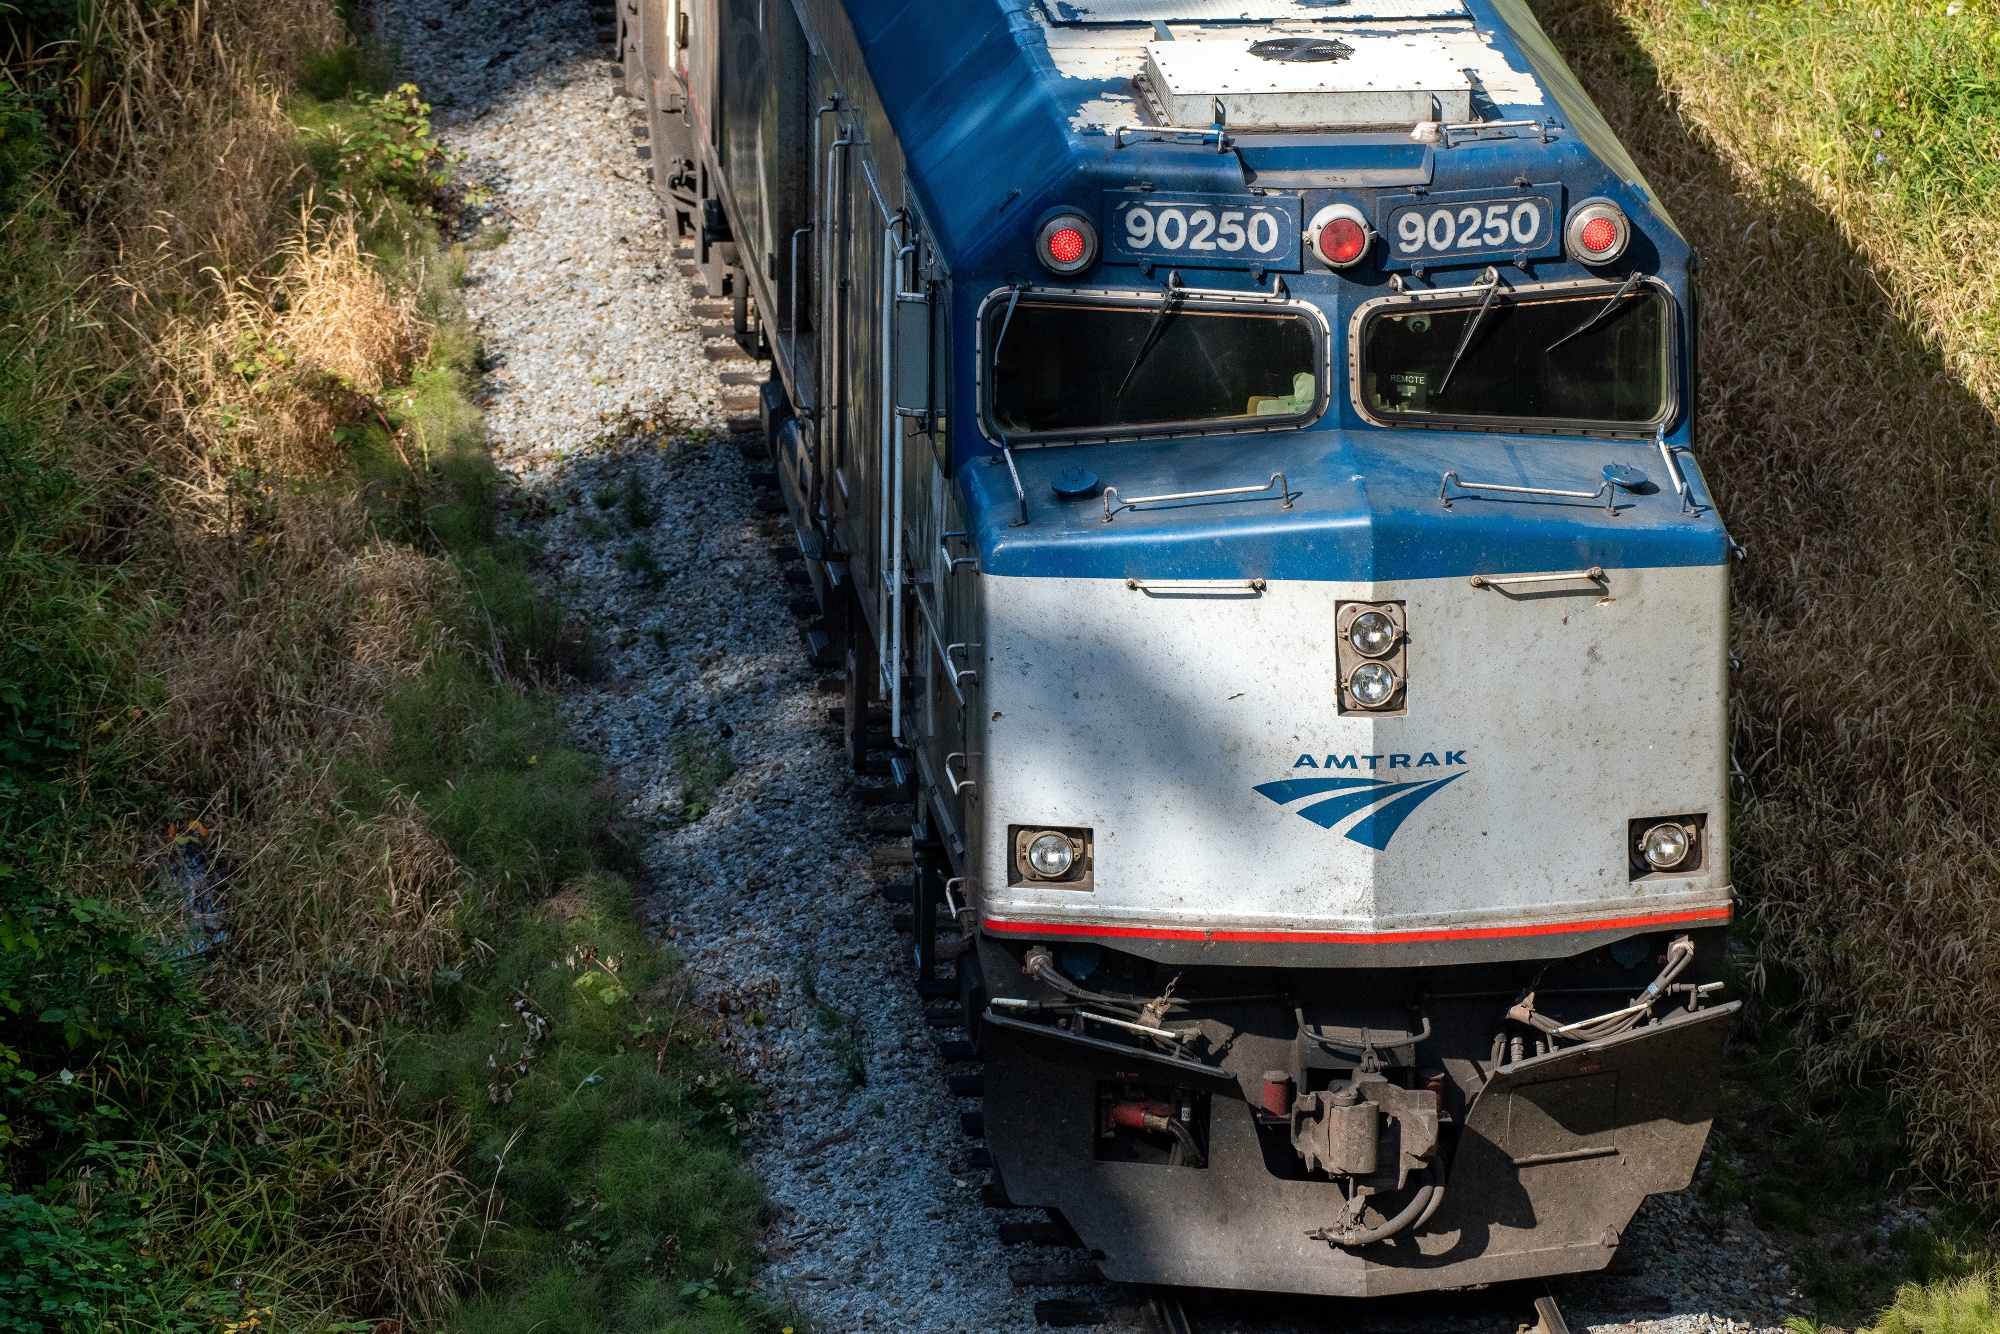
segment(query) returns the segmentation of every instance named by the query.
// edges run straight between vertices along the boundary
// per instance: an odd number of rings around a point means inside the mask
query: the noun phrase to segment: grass
[[[23,81],[0,85],[0,1014],[0,1331],[494,1329],[769,1330],[785,1318],[753,1290],[761,1202],[735,1144],[756,1092],[725,1069],[681,973],[632,915],[630,835],[595,763],[566,742],[545,686],[592,668],[590,633],[535,593],[525,547],[495,529],[502,494],[471,402],[479,352],[456,298],[465,253],[439,240],[454,203],[416,91],[389,86],[387,59],[345,39],[337,10],[319,0],[156,7],[111,2],[99,7],[26,6],[0,16]],[[651,508],[642,488],[618,504],[635,529]],[[691,751],[693,792],[718,761]]]
[[[1702,256],[1704,385],[1698,425],[1703,466],[1749,559],[1734,575],[1735,869],[1762,1007],[1736,1054],[1718,1187],[1798,1243],[1801,1273],[1827,1317],[1846,1320],[1888,1302],[1880,1328],[1955,1328],[1926,1304],[1960,1308],[1966,1328],[1995,1329],[1960,1283],[1992,1267],[1989,1208],[2000,1187],[2000,904],[1988,833],[2000,819],[1992,737],[2000,733],[2000,625],[1990,611],[2000,552],[1986,497],[2000,481],[1999,383],[1994,358],[1997,185],[1992,96],[2000,64],[1991,0],[1906,4],[1872,0],[1536,0],[1535,9]],[[1920,1186],[1946,1191],[1939,1229],[1872,1244],[1875,1197]]]

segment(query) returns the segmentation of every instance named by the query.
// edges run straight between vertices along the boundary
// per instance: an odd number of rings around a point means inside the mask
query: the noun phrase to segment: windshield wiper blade
[[[1493,305],[1501,287],[1501,281],[1496,269],[1488,267],[1485,276],[1488,282],[1487,290],[1473,318],[1468,324],[1446,373],[1435,392],[1441,396],[1448,387],[1457,368]]]
[[[1025,288],[1025,284],[1016,284],[1012,290],[1003,320],[995,340],[990,360],[993,366],[997,368],[1001,348],[1012,320],[1021,293]]]
[[[1121,400],[1137,371],[1160,337],[1167,321],[1177,304],[1180,294],[1181,280],[1177,270],[1170,272],[1168,284],[1162,290],[1162,298],[1144,339],[1113,398]]]
[[[1614,294],[1583,323],[1545,348],[1545,355],[1604,323],[1618,307],[1636,291],[1642,279],[1642,274],[1635,270]]]

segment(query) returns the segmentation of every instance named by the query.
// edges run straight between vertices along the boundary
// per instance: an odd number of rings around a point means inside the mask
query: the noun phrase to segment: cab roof
[[[1386,164],[1408,160],[1409,134],[1385,135],[1383,119],[1342,122],[1360,95],[1393,84],[1399,97],[1418,96],[1432,117],[1488,123],[1536,121],[1577,137],[1617,180],[1631,182],[1651,203],[1652,193],[1521,0],[843,0],[842,6],[907,165],[909,184],[948,266],[977,265],[988,251],[1021,233],[1081,173],[1108,176],[1171,175],[1203,147],[1189,137],[1118,131],[1173,123],[1168,115],[1204,105],[1225,118],[1229,152],[1208,139],[1209,171],[1243,181],[1240,151],[1261,136],[1283,135],[1290,161],[1309,178],[1319,148],[1331,173],[1364,165],[1355,158],[1379,150]],[[1346,52],[1304,61],[1249,54],[1255,44],[1301,45],[1284,39],[1316,39]],[[1369,108],[1408,109],[1378,97]]]

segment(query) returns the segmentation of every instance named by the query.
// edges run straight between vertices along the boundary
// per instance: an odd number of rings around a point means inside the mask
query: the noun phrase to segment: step
[[[938,1051],[941,1059],[949,1063],[972,1062],[980,1059],[976,1050],[969,1040],[955,1039],[939,1043]]]
[[[1077,1245],[1076,1239],[1070,1228],[1050,1220],[1005,1222],[998,1225],[999,1240],[1005,1245],[1040,1245],[1073,1247]]]
[[[957,1000],[959,993],[957,978],[929,978],[917,980],[916,987],[919,997],[928,1000]]]
[[[813,666],[823,669],[829,669],[839,665],[830,634],[822,630],[809,630],[805,636],[809,659]]]
[[[1100,1269],[1092,1262],[1048,1264],[1028,1263],[1012,1265],[1009,1270],[1010,1282],[1017,1287],[1064,1287],[1100,1284],[1106,1281]]]
[[[1021,1205],[1015,1202],[1008,1196],[1003,1183],[996,1178],[988,1180],[981,1189],[981,1201],[990,1208],[1003,1209],[1018,1209],[1030,1207]]]
[[[974,1073],[952,1074],[948,1076],[948,1087],[950,1092],[957,1096],[971,1097],[984,1096],[984,1075],[980,1072]]]
[[[959,1117],[962,1130],[968,1136],[975,1139],[983,1139],[984,1133],[983,1112],[969,1110],[961,1112]]]
[[[944,1029],[964,1027],[965,1013],[961,1006],[954,1005],[949,1007],[926,1012],[926,1022],[930,1027]]]
[[[1035,1302],[1034,1310],[1037,1323],[1051,1327],[1088,1327],[1104,1323],[1105,1313],[1099,1305],[1091,1301],[1071,1299],[1048,1299]]]

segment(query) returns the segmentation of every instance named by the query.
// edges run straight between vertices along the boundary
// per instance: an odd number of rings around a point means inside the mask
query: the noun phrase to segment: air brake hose
[[[1427,1166],[1427,1184],[1418,1189],[1400,1212],[1375,1227],[1364,1229],[1350,1228],[1337,1232],[1323,1230],[1309,1235],[1341,1247],[1359,1247],[1385,1240],[1429,1219],[1443,1199],[1444,1189],[1434,1163]]]

